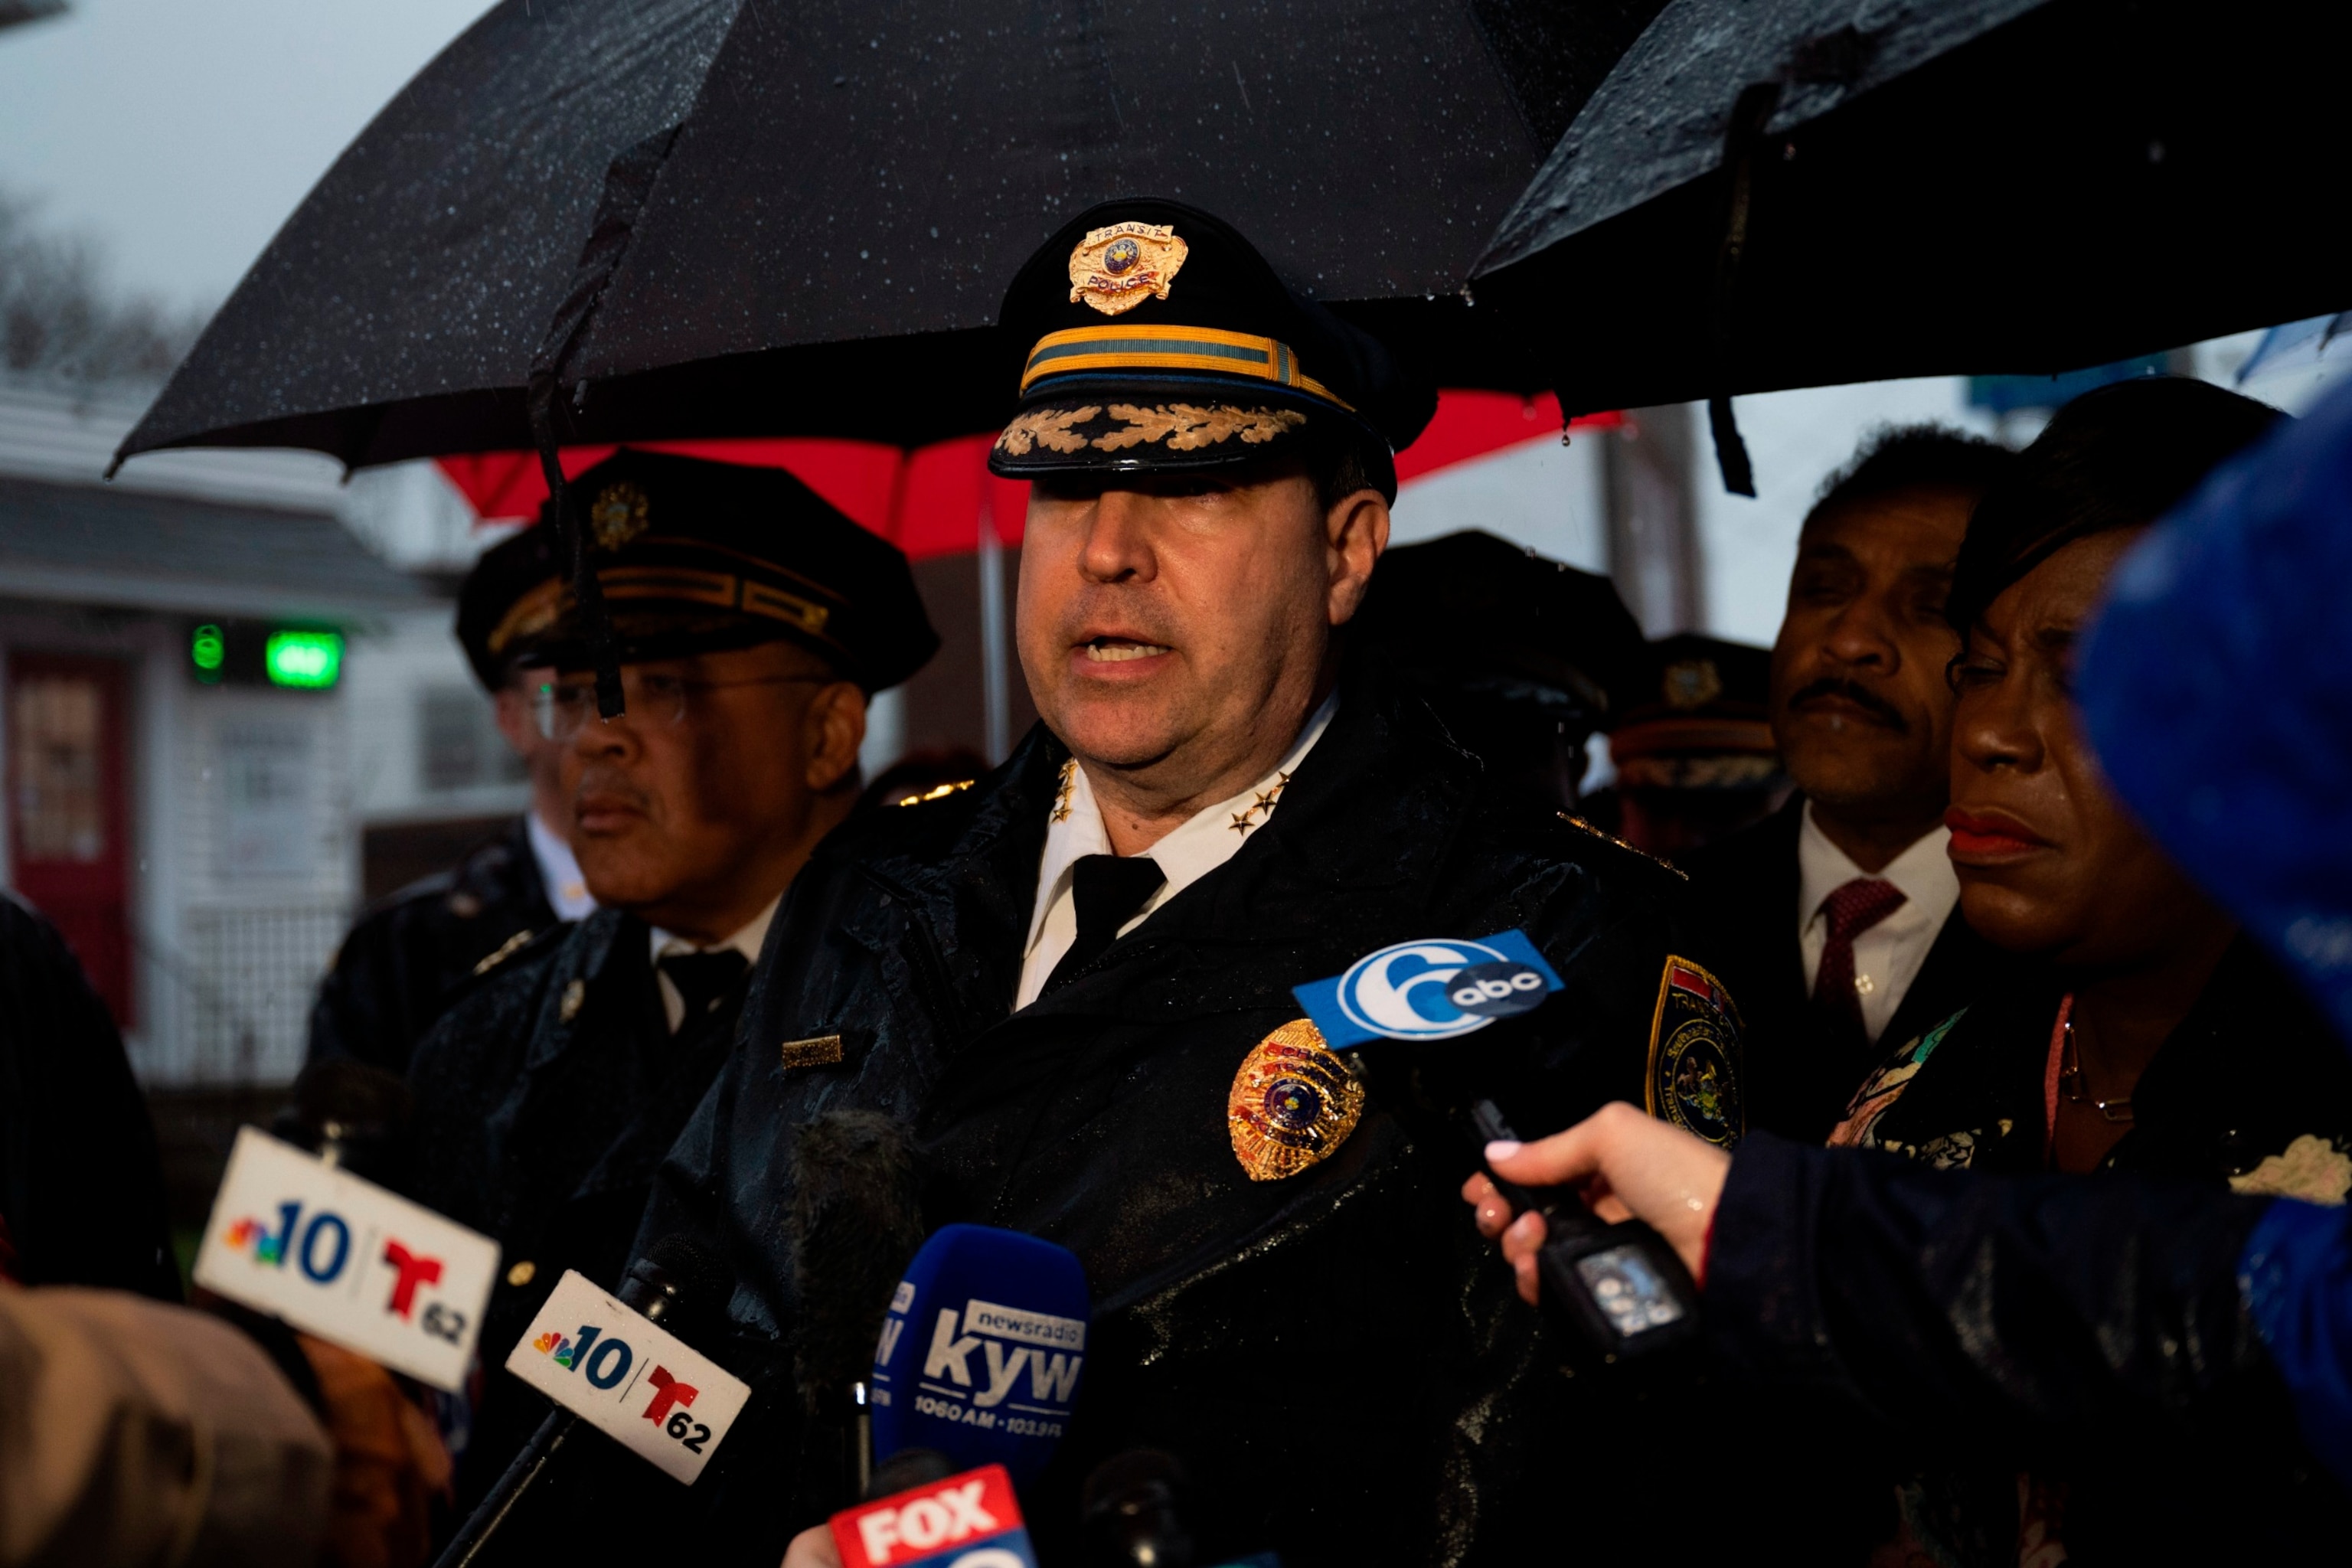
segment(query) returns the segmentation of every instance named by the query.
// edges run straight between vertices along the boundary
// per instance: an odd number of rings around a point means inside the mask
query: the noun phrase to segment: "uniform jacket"
[[[600,910],[577,925],[546,934],[497,965],[458,999],[417,1048],[408,1079],[415,1099],[410,1184],[418,1201],[499,1241],[501,1276],[487,1311],[480,1344],[488,1376],[458,1480],[461,1503],[489,1485],[545,1411],[546,1403],[498,1369],[565,1268],[574,1268],[604,1289],[617,1290],[654,1171],[724,1061],[741,1003],[741,988],[709,1015],[668,1034],[644,922],[617,910]]]
[[[2344,1494],[2294,1444],[2294,1425],[2236,1293],[2233,1268],[2221,1268],[2201,1317],[2179,1322],[2169,1280],[2143,1310],[2150,1268],[2126,1219],[2084,1219],[2065,1286],[2070,1297],[2109,1289],[2096,1332],[2106,1364],[2078,1372],[2053,1365],[2046,1396],[2052,1418],[2080,1419],[2084,1399],[2134,1397],[2179,1410],[2205,1379],[2229,1374],[2273,1401],[2263,1422],[2214,1422],[2203,1432],[2169,1421],[2029,1455],[2038,1476],[2064,1483],[2063,1539],[2074,1563],[2298,1560],[2328,1554]],[[2107,1155],[2104,1168],[2199,1184],[2208,1190],[2341,1203],[2352,1183],[2352,1062],[2301,991],[2242,936],[2228,951],[2193,1007],[2147,1067],[2132,1093],[2133,1126]],[[1844,1138],[1937,1168],[2013,1173],[2045,1171],[2046,1073],[2062,986],[2045,974],[1979,1002],[1890,1056],[1857,1093]],[[2029,1205],[2001,1217],[1976,1257],[2018,1249],[2017,1278],[1950,1279],[1941,1304],[1957,1328],[1986,1337],[1982,1355],[1998,1360],[2002,1336],[2018,1331],[2019,1394],[2044,1375],[2036,1359],[2056,1353],[2048,1329],[2022,1325],[2049,1286],[2032,1277],[2061,1237],[2034,1231],[2042,1211]],[[2184,1237],[2236,1256],[2262,1205],[2252,1203],[2188,1220]],[[2014,1492],[1975,1488],[2005,1513],[1983,1534],[2013,1536]]]
[[[1723,958],[1722,977],[1745,1011],[1749,1125],[1804,1142],[1820,1142],[1835,1124],[1854,1089],[1875,1064],[1875,1051],[1854,1058],[1818,1039],[1795,917],[1801,885],[1798,848],[1804,802],[1799,795],[1765,821],[1707,847],[1684,862],[1691,877],[1697,917],[1710,949]],[[1878,1042],[1882,1049],[1910,1040],[1979,995],[2001,986],[2014,962],[1969,929],[1956,906]]]
[[[348,933],[315,1001],[310,1022],[309,1059],[345,1056],[400,1076],[407,1071],[411,1053],[482,962],[509,944],[552,930],[559,921],[548,900],[529,840],[526,818],[518,817],[501,834],[473,849],[451,870],[427,877],[391,895],[362,916]]]
[[[142,1094],[134,1080],[119,1030],[54,925],[12,895],[0,891],[0,1275],[9,1272],[7,1252],[13,1250],[15,1277],[28,1284],[65,1283],[129,1289],[173,1302],[180,1299],[179,1275],[171,1253],[156,1138]]]
[[[1523,1133],[1558,1129],[1611,1098],[1643,1103],[1665,959],[1685,949],[1677,876],[1561,819],[1501,803],[1423,708],[1351,680],[1329,729],[1238,852],[1068,981],[1016,1015],[1011,1011],[1063,749],[1041,726],[989,781],[936,804],[873,813],[839,831],[799,880],[771,932],[734,1057],[662,1171],[640,1243],[683,1229],[722,1247],[739,1279],[732,1310],[739,1366],[786,1363],[801,1292],[788,1246],[793,1131],[829,1109],[875,1109],[912,1128],[925,1171],[925,1226],[972,1220],[1034,1233],[1073,1248],[1084,1264],[1095,1313],[1075,1422],[1026,1510],[1042,1554],[1067,1549],[1079,1480],[1107,1456],[1143,1444],[1174,1451],[1204,1499],[1203,1552],[1276,1550],[1286,1563],[1492,1562],[1557,1528],[1565,1489],[1641,1447],[1579,1439],[1559,1355],[1459,1208],[1471,1145],[1408,1112],[1412,1078],[1494,1091]],[[1370,1101],[1351,1136],[1318,1163],[1284,1181],[1250,1181],[1233,1152],[1225,1111],[1235,1071],[1261,1038],[1303,1014],[1290,990],[1402,939],[1484,935],[1525,929],[1567,983],[1538,1012],[1438,1046],[1370,1053]],[[709,1491],[720,1539],[751,1562],[842,1500],[722,1480]],[[747,1444],[732,1459],[755,1478],[796,1473]]]

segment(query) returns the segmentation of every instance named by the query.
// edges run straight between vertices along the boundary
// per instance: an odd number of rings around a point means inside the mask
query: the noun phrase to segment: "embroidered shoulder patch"
[[[1735,1004],[1713,973],[1685,958],[1669,955],[1664,969],[1650,1041],[1645,1091],[1648,1112],[1724,1149],[1737,1144],[1746,1131],[1744,1099],[1740,1079],[1742,1027]]]

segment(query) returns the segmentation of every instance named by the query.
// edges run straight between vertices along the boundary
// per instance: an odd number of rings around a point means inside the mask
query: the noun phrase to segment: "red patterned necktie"
[[[1832,1033],[1856,1052],[1866,1050],[1870,1042],[1855,988],[1854,939],[1886,918],[1906,901],[1906,895],[1890,881],[1859,877],[1836,887],[1822,902],[1828,930],[1812,991],[1812,1003],[1827,1016]]]

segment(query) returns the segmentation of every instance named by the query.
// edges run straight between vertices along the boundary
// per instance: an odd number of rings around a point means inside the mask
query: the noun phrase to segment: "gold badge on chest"
[[[1234,1078],[1228,1102],[1229,1131],[1235,1157],[1252,1181],[1276,1181],[1303,1172],[1338,1149],[1353,1131],[1363,1110],[1363,1089],[1310,1021],[1301,1018],[1276,1028],[1252,1049]]]

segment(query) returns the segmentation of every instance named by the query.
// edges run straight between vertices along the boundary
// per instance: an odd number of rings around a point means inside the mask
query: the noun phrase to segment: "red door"
[[[129,923],[123,668],[113,660],[79,657],[17,653],[9,659],[7,709],[9,868],[15,889],[58,926],[121,1026],[131,1026],[133,989]]]

